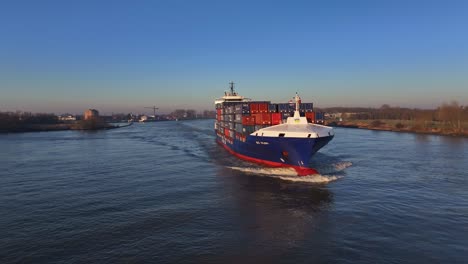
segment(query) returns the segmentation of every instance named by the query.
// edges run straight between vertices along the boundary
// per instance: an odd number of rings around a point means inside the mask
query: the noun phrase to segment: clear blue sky
[[[238,93],[257,100],[287,101],[297,90],[305,101],[313,101],[318,106],[379,106],[385,103],[398,106],[431,108],[455,99],[462,105],[468,104],[468,1],[374,1],[345,0],[301,1],[180,1],[176,0],[158,1],[85,1],[11,0],[0,3],[0,111],[19,110],[38,112],[77,113],[91,107],[106,113],[115,112],[146,112],[143,107],[156,105],[165,113],[177,108],[212,109],[214,99],[224,93],[230,80],[236,82]]]

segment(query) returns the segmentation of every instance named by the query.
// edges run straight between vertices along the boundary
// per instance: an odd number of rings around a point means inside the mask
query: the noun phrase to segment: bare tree
[[[450,104],[444,103],[442,105],[438,110],[439,119],[443,122],[444,122],[445,127],[460,133],[461,129],[461,123],[462,119],[463,107],[459,106],[458,102],[453,100]]]

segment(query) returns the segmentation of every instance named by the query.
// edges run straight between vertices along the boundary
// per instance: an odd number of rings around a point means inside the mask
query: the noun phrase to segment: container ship
[[[299,176],[318,174],[316,170],[308,166],[309,161],[314,154],[328,143],[334,136],[334,130],[330,127],[318,124],[323,121],[323,113],[314,113],[313,103],[302,103],[297,93],[293,100],[286,103],[275,104],[268,101],[254,101],[237,94],[234,89],[234,83],[230,82],[230,90],[220,98],[215,100],[216,112],[215,130],[217,142],[232,154],[244,160],[272,167],[289,167],[294,168]]]

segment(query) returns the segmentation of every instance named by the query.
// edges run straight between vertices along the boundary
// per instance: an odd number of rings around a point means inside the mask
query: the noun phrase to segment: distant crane
[[[154,117],[156,117],[156,110],[160,108],[155,107],[157,106],[153,106],[151,107],[143,107],[146,108],[153,109]]]

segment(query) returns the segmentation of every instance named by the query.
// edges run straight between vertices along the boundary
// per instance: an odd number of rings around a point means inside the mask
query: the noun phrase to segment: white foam
[[[318,183],[327,183],[338,180],[339,179],[343,177],[341,176],[325,175],[315,174],[317,175],[300,176],[292,177],[288,177],[280,176],[279,178],[286,181],[299,182]]]
[[[297,172],[292,168],[285,167],[279,168],[259,167],[227,167],[234,170],[243,172],[247,174],[263,175],[270,176],[297,176]]]
[[[325,175],[321,175],[319,174],[303,176],[298,176],[296,171],[292,168],[279,168],[257,167],[227,167],[233,170],[240,171],[249,175],[263,176],[275,178],[280,179],[286,181],[298,182],[319,183],[328,183],[342,178],[341,176]]]

